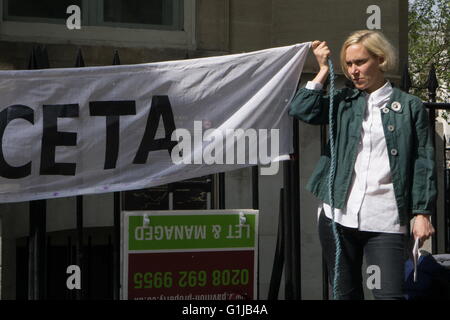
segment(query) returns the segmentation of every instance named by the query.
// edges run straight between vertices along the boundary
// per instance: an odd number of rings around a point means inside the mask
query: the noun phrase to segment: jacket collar
[[[349,89],[351,90],[349,95],[344,99],[347,101],[349,101],[357,98],[357,97],[363,92],[357,89]]]
[[[350,92],[345,99],[346,101],[357,98],[360,94],[365,94],[365,92],[355,88],[351,88],[353,89],[349,89]],[[394,88],[388,80],[383,86],[371,94],[381,95],[385,93],[386,93],[386,91],[391,89],[395,89],[395,86]]]
[[[392,111],[398,113],[402,113],[404,106],[400,103],[401,99],[402,91],[396,87],[392,87],[392,92],[389,100],[386,107]],[[355,99],[359,99],[356,103],[361,107],[356,109],[358,113],[363,114],[365,106],[366,101],[365,96],[361,90],[355,89],[350,89],[349,88],[350,92],[345,99],[345,101],[349,101]]]

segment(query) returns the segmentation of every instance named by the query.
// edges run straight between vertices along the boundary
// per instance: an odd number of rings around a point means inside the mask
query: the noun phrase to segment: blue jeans
[[[340,258],[338,288],[339,299],[346,300],[364,300],[362,272],[367,272],[362,270],[363,256],[365,257],[368,268],[367,273],[370,278],[370,287],[375,299],[384,299],[388,300],[397,299],[404,299],[403,285],[404,281],[404,265],[407,258],[405,253],[406,239],[405,235],[399,234],[360,231],[354,228],[350,228],[337,224],[338,232],[340,235],[342,249]],[[319,218],[319,235],[331,285],[333,281],[334,273],[335,249],[335,242],[332,231],[332,221],[322,212]],[[378,282],[375,277],[379,277]]]

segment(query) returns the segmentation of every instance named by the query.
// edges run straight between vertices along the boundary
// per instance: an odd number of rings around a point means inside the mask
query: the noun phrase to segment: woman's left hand
[[[419,238],[419,246],[420,248],[425,240],[426,240],[435,233],[435,230],[430,220],[430,215],[425,215],[419,214],[415,216],[415,218],[412,231],[413,234],[415,239]]]

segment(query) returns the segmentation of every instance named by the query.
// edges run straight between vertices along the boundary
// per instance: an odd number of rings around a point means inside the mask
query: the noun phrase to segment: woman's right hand
[[[328,59],[330,55],[331,52],[327,45],[326,41],[321,41],[317,40],[312,42],[312,49],[318,63],[320,67],[320,69],[323,69],[328,70]]]

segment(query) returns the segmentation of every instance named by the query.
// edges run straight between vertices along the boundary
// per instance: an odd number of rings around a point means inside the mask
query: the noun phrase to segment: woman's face
[[[356,88],[371,93],[385,84],[384,73],[380,70],[380,65],[383,61],[383,58],[373,56],[367,51],[363,45],[359,44],[352,44],[346,50],[346,63],[347,71]]]

